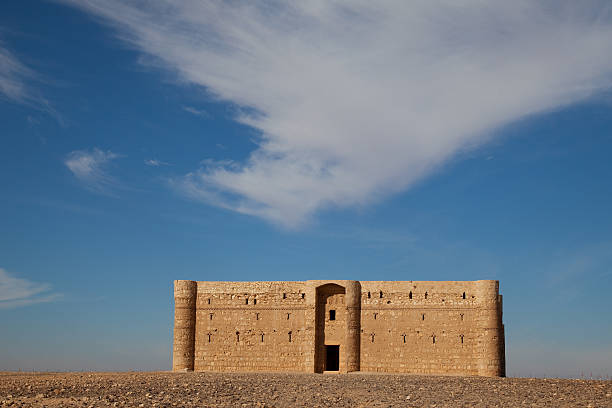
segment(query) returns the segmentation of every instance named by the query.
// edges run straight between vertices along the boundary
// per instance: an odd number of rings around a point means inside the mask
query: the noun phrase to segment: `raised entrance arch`
[[[315,320],[315,372],[334,371],[346,372],[359,371],[360,345],[361,289],[359,282],[353,281],[336,281],[344,285],[336,283],[325,283],[316,287]]]

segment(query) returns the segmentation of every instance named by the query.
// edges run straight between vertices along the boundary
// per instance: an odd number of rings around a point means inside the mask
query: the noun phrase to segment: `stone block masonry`
[[[502,321],[502,300],[498,281],[379,281],[313,280],[302,282],[202,282],[179,280],[174,282],[175,311],[173,358],[173,371],[270,372],[352,372],[357,371],[368,372],[505,376],[505,357],[504,328]]]

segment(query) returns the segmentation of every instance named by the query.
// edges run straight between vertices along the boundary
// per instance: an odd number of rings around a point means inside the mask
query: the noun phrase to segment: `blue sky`
[[[612,14],[606,2],[511,2],[433,4],[429,2],[399,3],[313,3],[291,7],[281,3],[152,2],[140,8],[137,1],[20,1],[0,3],[0,320],[0,370],[147,370],[171,367],[172,280],[286,280],[331,279],[386,280],[457,280],[498,279],[503,296],[509,376],[612,376],[612,160]]]

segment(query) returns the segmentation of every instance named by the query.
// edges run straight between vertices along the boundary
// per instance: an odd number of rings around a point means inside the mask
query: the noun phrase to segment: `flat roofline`
[[[174,280],[177,281],[212,282],[227,283],[276,283],[280,284],[285,283],[297,283],[320,282],[349,282],[351,281],[363,283],[374,283],[378,282],[391,283],[450,283],[454,282],[465,283],[488,282],[499,282],[499,280],[490,280],[486,279],[480,280],[437,280],[433,281],[417,280],[361,280],[339,279],[309,280],[299,281],[295,280],[281,281],[267,281],[245,280],[228,281],[226,280],[194,280],[186,279],[184,280]]]

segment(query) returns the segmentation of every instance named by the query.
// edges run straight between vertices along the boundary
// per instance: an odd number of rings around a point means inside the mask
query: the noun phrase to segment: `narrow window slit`
[[[336,310],[330,310],[329,313],[329,319],[330,321],[335,320],[336,320]]]
[[[291,342],[292,342],[292,333],[290,330],[288,333],[288,341]]]

